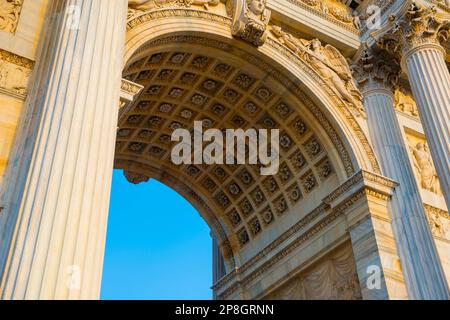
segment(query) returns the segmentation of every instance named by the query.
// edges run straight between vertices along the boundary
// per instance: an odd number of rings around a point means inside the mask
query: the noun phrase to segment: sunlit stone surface
[[[408,1],[309,1],[205,0],[183,1],[159,0],[40,0],[0,1],[0,295],[2,299],[97,299],[99,295],[112,168],[122,169],[130,184],[145,183],[154,177],[186,197],[210,226],[214,247],[214,297],[218,299],[449,299],[450,270],[450,219],[446,205],[450,200],[449,34],[450,10],[446,1],[423,1],[413,4]],[[279,172],[270,176],[260,176],[260,165],[176,165],[171,161],[172,131],[181,128],[193,131],[194,121],[203,121],[204,129],[280,129]],[[372,20],[369,6],[376,5],[382,14],[380,21]],[[406,41],[398,34],[409,34]]]

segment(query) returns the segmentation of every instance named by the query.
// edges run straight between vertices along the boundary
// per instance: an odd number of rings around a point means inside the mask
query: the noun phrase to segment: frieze
[[[34,63],[30,60],[4,50],[0,49],[0,90],[8,94],[24,99],[26,94],[28,83]]]
[[[357,26],[355,23],[355,16],[353,16],[352,10],[340,3],[335,2],[331,5],[331,1],[315,0],[286,0],[289,2],[310,12],[323,18],[345,29],[350,31],[355,34],[360,34]]]
[[[232,19],[228,17],[213,13],[205,11],[185,8],[186,9],[182,9],[173,8],[169,9],[161,10],[156,11],[144,12],[132,17],[127,23],[127,29],[128,31],[142,24],[152,20],[175,16],[186,17],[198,18],[210,21],[218,22],[231,27]]]

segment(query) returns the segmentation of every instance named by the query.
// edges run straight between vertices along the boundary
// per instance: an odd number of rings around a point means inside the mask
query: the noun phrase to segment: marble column
[[[398,182],[399,186],[395,190],[390,205],[394,235],[408,293],[409,299],[446,299],[450,298],[445,276],[441,264],[427,221],[426,215],[413,171],[409,161],[408,151],[403,139],[400,126],[395,113],[393,99],[393,87],[396,82],[399,69],[397,63],[382,53],[375,53],[366,48],[359,62],[355,67],[355,74],[364,95],[364,106],[366,111],[371,140],[382,170],[383,175]]]
[[[216,236],[214,235],[210,235],[212,236],[213,260],[213,284],[220,280],[222,277],[226,275],[226,273],[225,262],[220,249],[219,242]]]
[[[226,273],[225,262],[221,252],[219,242],[216,236],[212,233],[211,232],[212,242],[212,256],[213,260],[212,267],[213,278],[212,276],[213,281],[213,285],[217,283],[220,279],[226,275]],[[216,299],[216,294],[217,293],[213,292],[214,297],[212,298]]]
[[[47,22],[27,103],[28,112],[36,123],[36,129],[30,128],[30,135],[25,145],[31,145],[30,159],[22,165],[20,175],[26,176],[16,201],[11,202],[6,209],[10,217],[15,216],[15,221],[1,283],[1,299],[95,299],[99,297],[113,163],[124,48],[127,7],[127,0],[49,0]]]
[[[421,121],[429,144],[432,157],[438,173],[439,179],[446,202],[448,208],[450,208],[450,75],[444,58],[445,54],[445,50],[440,46],[434,45],[423,45],[412,50],[405,56],[404,61],[413,94],[418,106]]]
[[[450,74],[445,61],[446,52],[440,42],[448,40],[450,32],[450,21],[444,21],[439,19],[435,9],[427,8],[415,2],[404,16],[399,18],[392,30],[388,30],[379,41],[380,46],[398,56],[404,70],[408,76],[414,98],[417,103],[420,117],[427,139],[448,209],[450,207]]]

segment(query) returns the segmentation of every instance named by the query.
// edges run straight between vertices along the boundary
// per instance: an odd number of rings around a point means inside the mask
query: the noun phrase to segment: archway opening
[[[117,134],[115,167],[125,171],[130,181],[136,183],[155,178],[176,190],[194,206],[210,227],[218,243],[225,265],[220,277],[214,280],[214,293],[218,298],[237,297],[236,273],[251,270],[273,247],[286,241],[293,230],[299,230],[330,208],[323,200],[341,184],[354,174],[359,166],[357,157],[350,145],[355,137],[346,135],[347,126],[339,126],[341,110],[322,97],[322,88],[315,82],[317,75],[308,76],[309,68],[295,65],[278,51],[268,46],[258,49],[231,38],[223,38],[199,32],[179,32],[156,36],[147,32],[152,28],[144,28],[143,32],[130,32],[123,78],[144,87],[134,100],[121,109]],[[174,130],[182,128],[193,133],[195,121],[202,121],[205,128],[224,129],[280,129],[280,164],[278,173],[272,176],[260,175],[260,165],[216,165],[194,164],[175,165],[171,161],[171,150],[175,144],[170,138]],[[317,88],[312,93],[308,85]]]
[[[211,286],[212,282],[212,243],[208,226],[189,203],[174,190],[153,179],[144,184],[130,184],[120,170],[115,170],[113,180],[102,284],[101,299],[186,299],[191,300],[212,298]]]

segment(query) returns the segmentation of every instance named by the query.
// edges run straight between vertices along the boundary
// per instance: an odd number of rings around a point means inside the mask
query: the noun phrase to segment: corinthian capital
[[[378,36],[378,46],[383,49],[393,54],[399,58],[412,50],[425,45],[439,45],[449,39],[450,33],[450,21],[445,19],[440,18],[435,7],[426,7],[412,0],[405,14],[401,17],[397,18],[392,16],[387,26],[383,31],[381,36]]]
[[[351,67],[354,77],[362,93],[366,93],[371,90],[384,89],[393,93],[394,89],[397,85],[400,71],[400,67],[396,59],[379,49],[375,48],[371,48],[366,44],[364,43],[359,57]]]

